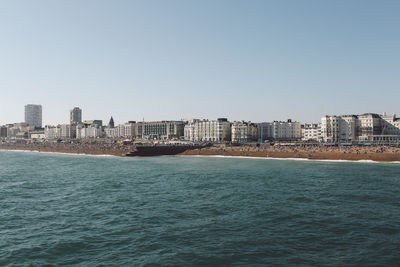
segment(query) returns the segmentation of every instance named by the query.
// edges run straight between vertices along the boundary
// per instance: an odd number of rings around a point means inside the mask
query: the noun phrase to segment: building
[[[61,138],[61,127],[59,126],[45,126],[44,132],[45,138],[45,139],[50,140],[58,139]]]
[[[29,133],[29,138],[32,140],[44,140],[45,138],[45,134],[43,129],[39,130],[37,130],[31,131]]]
[[[198,119],[184,119],[183,121],[185,125],[184,128],[184,140],[189,141],[194,141],[195,139],[194,132],[195,134],[195,123],[201,121]]]
[[[220,118],[214,121],[202,120],[196,120],[190,123],[185,126],[185,140],[199,142],[199,141],[216,142],[231,141],[231,123],[225,118]]]
[[[1,126],[0,129],[0,138],[7,138],[8,130],[8,128],[4,126]]]
[[[306,124],[302,125],[302,141],[307,141],[305,142],[311,141],[320,142],[322,141],[321,124],[315,124],[317,123],[313,124]]]
[[[233,122],[231,128],[231,139],[232,143],[245,143],[253,141],[257,141],[257,135],[258,137],[257,129],[257,125],[250,122],[246,122],[242,121],[243,122]]]
[[[301,128],[301,124],[298,122],[294,122],[290,119],[285,122],[283,121],[265,122],[258,124],[258,134],[259,138],[258,138],[260,142],[264,142],[265,140],[274,141],[272,140],[281,141],[296,141],[301,139],[302,135]]]
[[[108,138],[113,138],[111,139],[119,138],[119,133],[118,128],[113,127],[113,128],[110,127],[106,127],[104,130],[105,136]]]
[[[274,121],[272,124],[273,130],[272,128],[273,133],[273,137],[275,140],[286,141],[293,141],[301,139],[301,124],[298,122],[293,122],[290,119],[285,122],[279,121]]]
[[[60,138],[63,139],[71,139],[71,127],[73,127],[69,124],[64,124],[60,125]],[[75,129],[75,133],[76,135],[76,131]]]
[[[115,127],[114,124],[114,120],[112,116],[111,116],[108,126],[110,128],[114,128]]]
[[[391,116],[389,116],[385,114],[384,114],[380,117],[382,117],[382,134],[387,135],[400,135],[400,118],[397,118],[395,114]]]
[[[134,121],[130,121],[124,124],[120,124],[116,127],[110,127],[111,124],[104,129],[105,136],[109,138],[128,138],[130,139],[137,138],[139,134],[138,133],[138,124]]]
[[[70,111],[70,124],[74,125],[78,124],[82,122],[82,111],[79,107],[75,107],[71,110]]]
[[[322,138],[324,142],[330,142],[334,143],[345,142],[372,142],[376,143],[381,142],[390,143],[397,142],[397,138],[400,134],[400,119],[395,117],[397,115],[387,116],[386,114],[380,115],[373,113],[367,113],[360,115],[325,116],[321,120],[321,128]]]
[[[29,131],[31,127],[26,123],[24,122],[20,123],[16,123],[7,125],[7,138],[10,139],[16,139],[18,134],[22,132],[27,134]],[[19,136],[21,136],[20,134]]]
[[[381,135],[383,134],[383,122],[381,116],[377,114],[371,113],[368,113],[356,116],[355,116],[357,120],[357,132],[356,132],[354,140],[355,140],[357,136],[360,141],[363,140],[368,140],[370,136]]]
[[[103,136],[103,132],[102,127],[97,124],[88,125],[80,124],[76,126],[76,138],[79,139],[84,139],[99,138]]]
[[[32,127],[36,127],[41,128],[42,126],[42,107],[41,105],[27,104],[29,105],[25,105],[25,123]]]
[[[356,115],[344,115],[342,116],[324,116],[321,120],[321,132],[323,141],[331,143],[344,142],[351,142],[356,140],[359,132],[360,126],[360,122]]]
[[[258,138],[259,142],[270,141],[274,140],[273,139],[273,128],[272,123],[268,122],[263,122],[258,124]]]
[[[102,120],[86,120],[82,122],[83,124],[88,126],[89,125],[96,125],[100,127],[102,127]]]
[[[28,132],[18,132],[15,137],[16,140],[25,140],[29,138],[29,136]]]
[[[184,134],[184,125],[182,121],[156,121],[152,122],[140,122],[136,123],[137,125],[137,133],[136,138],[145,139],[162,139],[166,140],[177,139],[181,138]]]
[[[120,130],[120,133],[122,137],[129,138],[136,138],[138,135],[138,129],[136,121],[129,121],[129,122],[124,124],[123,126],[123,130]]]

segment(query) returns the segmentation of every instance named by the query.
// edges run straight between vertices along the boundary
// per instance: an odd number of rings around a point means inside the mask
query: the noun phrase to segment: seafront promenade
[[[196,155],[207,156],[226,156],[249,157],[278,158],[298,158],[320,160],[367,160],[387,162],[400,161],[400,148],[396,147],[378,146],[371,146],[367,147],[357,146],[332,147],[320,146],[273,146],[265,147],[243,146],[213,145],[213,146],[196,149],[189,149],[179,155],[196,156]],[[82,154],[125,156],[128,153],[135,150],[136,146],[116,143],[82,143],[72,144],[68,143],[34,144],[22,144],[4,143],[0,145],[0,149],[5,150],[23,150],[45,152],[52,152]]]

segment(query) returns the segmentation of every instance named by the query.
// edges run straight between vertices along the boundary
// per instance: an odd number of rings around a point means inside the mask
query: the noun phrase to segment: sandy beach
[[[259,157],[282,158],[301,158],[315,160],[367,160],[387,162],[396,161],[400,161],[400,148],[388,147],[269,147],[265,148],[247,147],[211,147],[185,151],[182,155],[210,155],[233,156]]]
[[[226,156],[251,157],[278,158],[298,158],[314,160],[366,160],[386,162],[396,161],[400,161],[400,148],[394,147],[360,147],[356,146],[348,147],[325,147],[321,146],[307,147],[290,147],[274,146],[262,148],[263,147],[237,146],[214,146],[199,149],[187,150],[179,155]],[[51,152],[96,155],[103,155],[124,156],[129,152],[134,150],[134,146],[128,145],[122,145],[114,143],[110,144],[105,143],[53,144],[7,144],[0,144],[0,149],[7,150],[23,150],[28,151]]]
[[[130,146],[123,146],[116,144],[102,144],[96,143],[94,144],[23,144],[1,144],[0,147],[1,150],[20,150],[27,151],[50,152],[66,153],[75,154],[101,155],[123,156],[134,149]]]

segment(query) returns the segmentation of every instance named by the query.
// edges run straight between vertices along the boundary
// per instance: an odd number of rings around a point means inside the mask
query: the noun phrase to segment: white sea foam
[[[344,160],[340,159],[336,160],[330,159],[319,159],[297,158],[287,158],[265,157],[239,156],[214,155],[213,155],[174,155],[180,157],[191,157],[224,158],[251,159],[268,160],[294,161],[307,161],[318,162],[347,163],[369,163],[392,164],[400,164],[400,161],[384,161],[362,160]],[[92,154],[78,153],[56,152],[52,152],[33,150],[5,150],[1,150],[2,151],[18,152],[29,153],[37,153],[53,155],[79,156],[90,157],[103,157],[122,158],[126,158],[124,157],[106,154]],[[136,157],[128,157],[131,159]],[[167,158],[171,156],[166,155]]]
[[[80,153],[76,153],[70,152],[72,153],[66,152],[51,152],[47,151],[29,150],[16,150],[10,149],[8,150],[0,150],[1,151],[15,152],[28,153],[36,153],[53,155],[57,155],[76,156],[95,157],[119,157],[119,156],[104,154],[92,154]]]
[[[270,160],[292,161],[304,161],[321,162],[344,163],[378,163],[383,164],[390,163],[399,164],[400,162],[400,161],[384,161],[362,160],[344,160],[338,159],[340,160],[324,159],[319,159],[297,158],[286,158],[266,157],[262,157],[240,156],[235,156],[215,155],[177,155],[180,157],[202,157],[223,158],[228,158],[249,159]]]

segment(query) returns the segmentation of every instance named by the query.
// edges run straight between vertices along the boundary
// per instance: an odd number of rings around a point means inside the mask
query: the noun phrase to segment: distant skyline
[[[100,119],[106,122],[113,116],[117,124],[132,120],[178,120],[184,118],[209,118],[226,117],[230,120],[270,121],[291,119],[302,122],[318,122],[323,115],[357,114],[369,112],[377,113],[400,114],[400,34],[400,1],[319,1],[315,0],[259,1],[194,1],[190,0],[103,1],[92,0],[82,1],[23,1],[1,1],[0,9],[0,124],[24,121],[24,105],[29,104],[41,104],[43,109],[43,125],[69,122],[70,110],[75,107],[82,108],[82,119]]]

